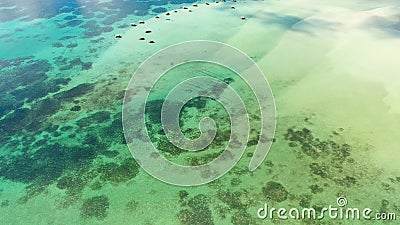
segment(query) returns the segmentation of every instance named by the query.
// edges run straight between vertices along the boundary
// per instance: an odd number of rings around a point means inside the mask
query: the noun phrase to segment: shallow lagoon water
[[[123,223],[146,224],[258,224],[270,222],[257,219],[256,212],[266,201],[275,207],[320,207],[336,204],[336,197],[345,196],[352,207],[369,207],[376,211],[399,212],[400,203],[399,198],[400,185],[398,139],[400,82],[398,82],[400,37],[398,26],[399,6],[397,2],[342,1],[319,3],[311,1],[277,2],[273,1],[201,4],[197,7],[190,7],[191,3],[170,4],[158,2],[130,3],[113,1],[102,2],[84,2],[82,7],[74,3],[54,7],[54,11],[42,11],[31,4],[4,2],[0,7],[8,12],[8,18],[1,17],[1,92],[1,162],[0,221],[5,224],[119,224]],[[250,56],[265,73],[274,93],[277,109],[277,123],[276,140],[262,166],[252,173],[247,168],[254,146],[250,144],[242,160],[225,176],[207,185],[196,187],[181,187],[165,184],[153,178],[138,167],[125,144],[121,122],[121,110],[124,91],[132,74],[140,63],[155,52],[172,44],[197,39],[224,42],[240,49]],[[326,219],[321,221],[287,221],[273,220],[274,224],[364,224],[365,221],[338,221]],[[198,111],[202,103],[187,109],[187,118]],[[165,9],[169,10],[178,9],[169,16],[162,13],[158,19],[152,17]],[[212,101],[208,101],[202,112],[215,110]],[[145,25],[130,28],[129,23],[145,20]],[[122,39],[114,39],[114,33],[122,33]],[[178,8],[182,5],[188,5],[191,11]],[[180,154],[177,160],[186,160],[185,155]],[[139,36],[145,36],[147,41],[138,41]],[[19,7],[27,8],[20,16]],[[18,10],[9,11],[15,3]],[[145,35],[145,29],[151,29],[152,33]],[[199,162],[211,159],[200,157]],[[155,40],[154,44],[147,43],[149,39]],[[243,14],[247,20],[239,20]]]

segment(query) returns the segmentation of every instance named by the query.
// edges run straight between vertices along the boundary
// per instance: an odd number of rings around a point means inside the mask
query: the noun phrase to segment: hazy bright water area
[[[400,216],[400,140],[400,3],[396,1],[311,1],[307,0],[279,1],[196,2],[175,0],[171,1],[16,1],[2,0],[0,7],[0,224],[310,224],[365,224],[365,221],[317,220],[260,220],[256,211],[266,203],[275,207],[319,208],[336,204],[337,197],[345,196],[350,207],[369,207],[377,212],[395,212]],[[250,116],[252,129],[245,154],[230,172],[216,181],[197,187],[182,187],[166,184],[148,175],[133,159],[126,144],[121,123],[121,110],[126,87],[136,68],[148,57],[169,45],[192,40],[210,40],[226,43],[241,50],[254,60],[264,73],[274,93],[277,116],[276,138],[268,155],[262,165],[252,172],[247,169],[256,144],[260,117]],[[188,137],[198,137],[197,122],[209,113],[220,123],[218,137],[210,148],[195,156],[175,148],[165,139],[158,123],[160,105],[163,99],[155,94],[148,104],[147,127],[155,144],[167,158],[189,165],[203,164],[215,158],[229,138],[230,130],[224,109],[211,99],[203,98],[194,99],[185,106],[181,116],[182,127]],[[208,66],[203,72],[225,81],[235,88],[242,88],[237,76],[216,66]],[[186,73],[203,67],[193,64],[182,68]],[[248,96],[250,108],[254,99]],[[367,221],[379,225],[383,221]],[[180,74],[171,72],[172,79]],[[122,38],[114,38],[114,34],[121,34]]]

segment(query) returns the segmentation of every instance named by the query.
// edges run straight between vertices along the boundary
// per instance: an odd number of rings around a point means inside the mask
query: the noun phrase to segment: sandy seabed
[[[262,166],[252,173],[247,171],[248,159],[244,159],[227,175],[208,185],[186,188],[165,184],[153,178],[141,170],[135,178],[118,184],[103,183],[100,189],[92,188],[96,178],[84,188],[81,196],[67,207],[59,206],[64,199],[73,198],[52,184],[46,190],[23,204],[16,203],[24,187],[11,182],[4,183],[1,198],[9,198],[9,206],[0,208],[1,220],[6,224],[23,224],[27,222],[34,224],[259,224],[270,223],[256,218],[257,209],[268,201],[276,207],[318,207],[336,204],[336,197],[345,196],[352,207],[369,207],[377,211],[400,212],[400,170],[399,131],[400,119],[400,66],[398,62],[400,57],[400,3],[393,1],[298,1],[250,1],[210,3],[182,9],[150,19],[135,27],[129,27],[122,37],[93,63],[93,68],[80,74],[70,85],[96,81],[96,89],[86,94],[84,108],[105,109],[114,98],[120,97],[127,85],[131,75],[143,60],[169,45],[191,40],[211,40],[226,43],[241,50],[252,58],[262,70],[269,81],[275,97],[277,116],[276,140]],[[106,195],[109,200],[105,216],[82,217],[83,199]],[[273,224],[338,224],[338,221],[327,219],[320,221],[284,221],[274,220]],[[74,116],[60,112],[50,118],[54,123],[75,120]],[[129,157],[129,151],[124,144],[110,147],[120,151],[120,158]],[[342,224],[365,224],[364,221],[339,221]],[[151,29],[151,33],[145,35],[145,29]],[[109,82],[117,76],[119,82]],[[265,192],[270,189],[274,197]],[[138,40],[143,36],[146,40]]]

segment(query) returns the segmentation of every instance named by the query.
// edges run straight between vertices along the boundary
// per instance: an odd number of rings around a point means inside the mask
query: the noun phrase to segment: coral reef
[[[262,192],[264,196],[268,199],[276,202],[280,202],[285,201],[288,197],[289,192],[285,189],[283,185],[274,181],[270,181],[262,188]]]
[[[104,219],[107,215],[107,211],[109,207],[109,201],[108,197],[104,195],[99,195],[101,196],[97,196],[86,199],[84,201],[81,208],[81,216],[85,218],[91,218],[93,217],[99,219]]]
[[[242,201],[244,193],[245,192],[235,191],[226,190],[228,191],[219,190],[217,195],[218,199],[219,199],[223,202],[229,206],[229,209],[245,209],[247,205],[247,204]]]
[[[100,174],[100,178],[105,181],[108,181],[115,185],[116,185],[122,182],[125,182],[133,178],[138,174],[139,170],[139,166],[134,159],[130,158],[124,160],[121,164],[114,163],[110,163],[102,164],[97,170]]]
[[[71,169],[75,169],[91,161],[96,155],[95,149],[89,149],[78,146],[67,146],[56,143],[47,145],[41,147],[32,154],[27,154],[24,156],[17,156],[4,161],[5,162],[0,169],[0,173],[4,178],[19,182],[30,183],[34,181],[36,184],[45,185],[51,183],[61,176],[64,170]]]
[[[209,198],[202,194],[199,194],[188,200],[187,204],[187,208],[180,211],[177,217],[181,224],[188,225],[210,225],[214,224],[212,216],[212,212],[210,208],[209,207]]]
[[[232,215],[231,220],[232,224],[235,225],[250,225],[252,221],[252,215],[248,212],[245,210],[238,210]]]
[[[111,115],[110,112],[106,111],[99,111],[92,114],[77,121],[76,124],[81,127],[84,127],[92,125],[96,125],[96,126],[102,123],[108,122],[109,121],[111,117],[109,116]]]
[[[314,184],[310,186],[310,189],[313,194],[315,194],[322,193],[323,192],[323,188],[317,185],[318,184]]]
[[[305,194],[300,196],[299,206],[304,207],[302,208],[306,208],[310,207],[312,198],[312,196],[308,194]]]
[[[241,182],[241,180],[239,178],[235,177],[231,179],[231,182],[230,182],[232,186],[238,186]]]
[[[184,190],[180,190],[182,191],[179,191],[179,201],[183,203],[189,195],[190,194],[186,191]]]
[[[139,205],[139,203],[134,200],[131,200],[127,202],[125,206],[125,210],[132,212],[138,209]]]

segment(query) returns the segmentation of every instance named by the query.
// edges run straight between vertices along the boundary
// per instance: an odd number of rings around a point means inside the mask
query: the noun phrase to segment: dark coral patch
[[[285,135],[285,139],[287,140],[290,147],[295,148],[299,146],[304,154],[313,158],[317,158],[321,156],[326,156],[332,154],[333,158],[333,162],[337,167],[341,167],[341,164],[346,161],[346,160],[350,155],[351,150],[351,146],[345,143],[344,144],[340,144],[332,140],[328,140],[324,141],[314,137],[312,133],[309,129],[305,128],[299,130],[295,130],[290,128]]]
[[[82,60],[80,58],[77,58],[70,60],[70,62],[69,62],[71,66],[75,66],[80,65],[82,64]]]
[[[121,120],[115,117],[111,124],[102,124],[102,126],[93,126],[80,128],[81,132],[86,132],[87,134],[84,139],[83,144],[91,147],[97,149],[98,152],[104,154],[108,147],[113,143],[125,144],[125,140],[123,132]]]
[[[129,158],[125,160],[120,164],[114,163],[107,163],[102,165],[98,168],[98,172],[101,173],[100,178],[105,181],[109,181],[113,184],[116,185],[122,182],[125,182],[133,178],[138,174],[139,170],[139,166],[134,159],[130,158]]]
[[[166,137],[166,136],[163,137],[158,139],[157,144],[157,149],[161,151],[166,152],[172,155],[178,155],[184,152],[186,152],[187,151],[176,146],[170,142],[169,141]]]
[[[321,192],[323,192],[323,188],[316,184],[314,184],[310,186],[310,189],[313,194],[323,193]]]
[[[90,83],[84,83],[65,91],[58,93],[54,96],[57,100],[58,99],[66,101],[70,101],[77,97],[81,96],[93,90],[95,85],[96,84]]]
[[[15,156],[7,158],[2,158],[3,163],[0,167],[0,176],[6,179],[27,183],[35,182],[39,184],[49,184],[60,176],[66,169],[74,169],[89,162],[96,156],[99,146],[69,146],[58,144],[47,144],[43,141],[41,145],[37,145],[38,150],[19,156]],[[32,105],[31,109],[23,108],[17,109],[0,121],[0,129],[3,134],[0,138],[1,143],[7,143],[11,136],[25,132],[40,133],[45,130],[49,132],[54,136],[58,136],[63,133],[57,131],[58,127],[44,121],[45,119],[58,111],[62,103],[72,101],[77,97],[91,90],[94,85],[84,84],[57,94],[55,96],[44,99]],[[22,143],[28,147],[34,140],[27,139]]]
[[[0,116],[4,115],[15,109],[16,109],[22,106],[23,104],[22,102],[18,102],[14,95],[8,94],[6,94],[0,97]]]
[[[235,81],[234,80],[233,78],[225,78],[223,81],[227,84],[230,84]]]
[[[64,17],[64,20],[71,20],[76,18],[78,16],[73,15],[69,15],[69,16]]]
[[[12,35],[10,34],[3,34],[5,35],[0,35],[0,39],[12,37]]]
[[[351,176],[345,176],[344,178],[340,179],[335,179],[335,181],[338,185],[343,186],[350,188],[356,185],[357,183],[357,179]]]
[[[36,184],[46,185],[51,183],[61,176],[64,170],[69,169],[76,169],[95,157],[95,150],[84,148],[80,146],[65,146],[58,144],[44,145],[32,154],[21,157],[14,157],[10,159],[3,159],[4,164],[1,165],[0,172],[1,176],[7,179],[19,182],[28,183],[35,181]]]
[[[66,36],[65,36],[59,39],[60,40],[66,40],[74,38],[76,38],[76,36],[68,35]]]
[[[202,97],[198,97],[196,98],[195,98],[187,102],[184,107],[194,107],[198,109],[202,109],[206,107],[207,100],[210,98]]]
[[[63,44],[59,42],[56,42],[52,44],[52,47],[59,48],[64,47],[64,45]]]
[[[187,204],[188,208],[181,210],[177,216],[181,224],[188,225],[213,225],[214,223],[212,216],[212,212],[210,208],[209,207],[209,198],[202,194],[199,194],[188,200]]]
[[[63,78],[49,79],[47,74],[52,68],[47,61],[39,60],[33,60],[30,58],[26,58],[4,61],[0,62],[1,66],[3,66],[2,75],[0,78],[0,92],[5,94],[0,95],[0,117],[14,110],[17,110],[13,113],[19,113],[17,109],[27,102],[28,103],[46,96],[50,93],[56,92],[60,90],[62,85],[66,84],[71,80],[67,78]],[[11,127],[4,123],[12,122],[13,116],[11,115],[0,122],[0,128]],[[35,106],[31,107],[35,109]],[[11,129],[11,131],[15,129]]]
[[[67,84],[70,80],[71,79],[60,78],[58,79],[46,80],[42,82],[38,81],[39,82],[35,82],[24,88],[17,89],[9,93],[12,94],[19,101],[24,101],[31,102],[34,100],[44,97],[48,94],[50,93],[54,93],[60,90],[62,86],[63,85]]]
[[[78,46],[78,44],[76,43],[72,43],[65,46],[68,48],[74,48]]]
[[[110,16],[108,17],[102,21],[102,24],[107,26],[110,25],[111,25],[116,22],[120,21],[120,18],[116,16]]]
[[[16,68],[14,62],[9,62],[8,66],[6,70],[2,69],[2,76],[0,76],[0,92],[6,92],[11,91],[19,87],[23,87],[35,82],[43,81],[47,78],[46,73],[52,69],[51,65],[45,60],[35,60],[26,59],[20,64],[17,60]]]
[[[113,28],[108,26],[109,27],[102,27],[102,31],[103,33],[110,32],[114,30]]]
[[[154,100],[147,103],[145,107],[146,118],[147,116],[151,122],[151,123],[155,124],[156,123],[161,123],[161,112],[162,106],[164,101],[160,99],[156,100]]]
[[[92,68],[92,62],[85,62],[87,63],[83,62],[81,63],[82,69],[83,70],[88,70]]]
[[[70,48],[74,48],[78,46],[78,44],[76,43],[70,43],[72,44],[68,44],[64,47]]]
[[[153,8],[152,11],[153,12],[158,14],[162,13],[167,12],[167,9],[163,7],[155,7],[157,8]]]
[[[252,224],[252,215],[249,213],[244,209],[240,210],[239,210],[234,213],[231,218],[231,221],[233,225],[248,225]]]
[[[69,110],[72,111],[76,111],[74,112],[79,111],[81,110],[81,106],[77,105],[75,106],[74,106]]]
[[[101,196],[90,197],[92,198],[85,199],[82,205],[81,212],[81,216],[84,218],[92,218],[103,219],[107,217],[107,211],[109,207],[109,199],[108,197],[104,195],[99,195]]]
[[[56,182],[56,186],[60,189],[65,190],[68,195],[72,195],[79,196],[87,184],[93,180],[97,175],[98,174],[94,171],[90,171],[87,167],[84,166],[79,168],[74,171],[68,173],[59,178]]]
[[[262,189],[262,192],[265,197],[269,200],[271,200],[277,202],[281,202],[286,200],[289,194],[282,184],[273,181],[269,181]]]
[[[183,190],[179,191],[179,195],[178,193],[180,201],[184,201],[189,195],[189,194],[186,190]]]
[[[302,206],[300,207],[306,208],[310,207],[312,198],[311,195],[307,194],[302,195],[300,197],[299,206]]]
[[[82,20],[75,19],[71,20],[59,26],[62,28],[69,27],[75,27],[83,23],[84,21]]]
[[[242,200],[245,193],[243,192],[237,191],[233,191],[233,192],[228,190],[226,191],[222,191],[222,190],[218,192],[218,195],[217,195],[220,200],[225,203],[232,209],[246,209],[247,206]]]
[[[317,163],[313,162],[315,163],[311,163],[309,166],[311,170],[311,172],[315,175],[320,176],[322,178],[328,178],[329,174],[329,169],[328,167],[324,165],[319,165],[321,164]]]
[[[76,124],[81,127],[84,127],[92,125],[96,125],[107,122],[109,121],[111,117],[110,116],[111,114],[107,111],[98,111],[100,112],[96,112],[87,117],[78,120]]]

